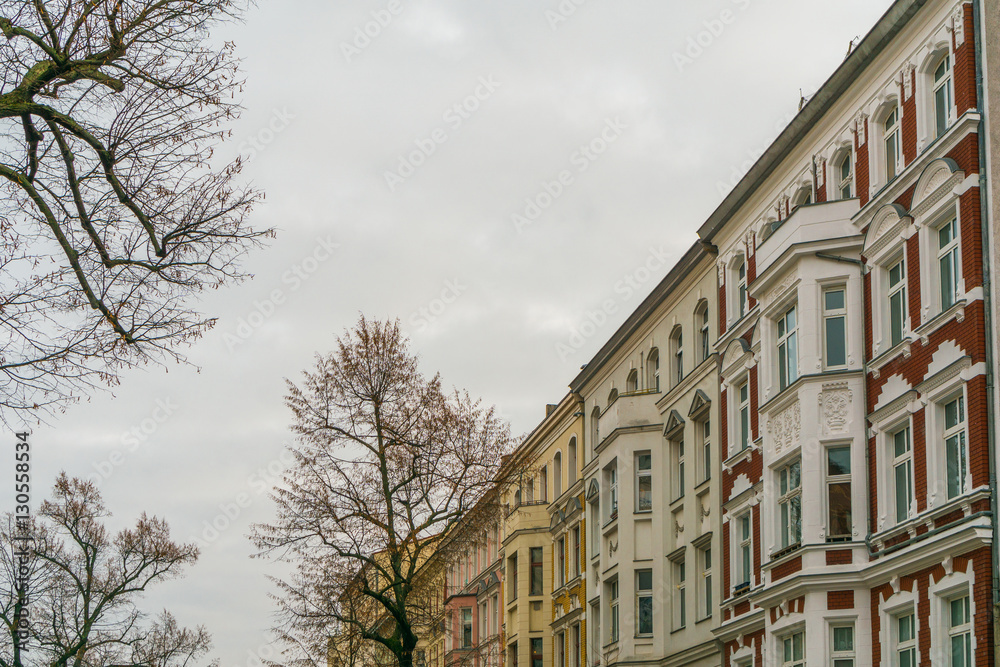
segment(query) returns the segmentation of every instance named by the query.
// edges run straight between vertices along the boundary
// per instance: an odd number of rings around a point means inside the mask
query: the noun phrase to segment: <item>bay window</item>
[[[779,511],[779,539],[781,548],[786,548],[798,545],[801,541],[801,464],[798,460],[781,469],[778,473],[778,479],[779,495],[778,499]]]

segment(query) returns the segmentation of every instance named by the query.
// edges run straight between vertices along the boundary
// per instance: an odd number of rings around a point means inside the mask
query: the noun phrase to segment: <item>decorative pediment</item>
[[[592,501],[598,497],[599,493],[599,484],[597,478],[592,479],[588,487],[586,498],[588,501]]]
[[[870,256],[875,254],[893,241],[898,239],[905,225],[911,223],[912,219],[906,209],[897,204],[888,204],[881,207],[875,214],[868,228],[865,243],[865,253]]]
[[[687,416],[693,418],[699,416],[710,407],[711,401],[705,392],[699,389],[696,392]]]
[[[723,357],[723,368],[728,369],[742,359],[751,351],[745,339],[738,338],[729,344]]]
[[[672,410],[666,423],[664,434],[667,438],[671,438],[683,430],[685,424],[685,420],[681,416],[676,410]]]
[[[919,215],[927,211],[949,194],[965,177],[964,173],[952,158],[940,158],[927,165],[921,174],[915,187],[911,209],[914,215]]]

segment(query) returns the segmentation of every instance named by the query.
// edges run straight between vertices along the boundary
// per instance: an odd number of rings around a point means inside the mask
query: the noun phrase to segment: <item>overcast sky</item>
[[[842,61],[851,39],[866,32],[891,3],[887,0],[710,0],[696,3],[673,0],[383,0],[342,3],[319,0],[261,0],[244,23],[218,32],[244,59],[246,112],[234,127],[228,155],[248,158],[246,175],[268,195],[253,215],[258,227],[277,227],[278,238],[248,259],[254,280],[207,296],[203,308],[220,319],[217,328],[189,351],[196,368],[175,366],[125,374],[117,391],[78,404],[33,435],[35,497],[47,496],[57,471],[98,479],[116,524],[131,522],[142,509],[169,519],[177,538],[201,540],[204,554],[186,578],[162,586],[147,599],[151,612],[166,605],[186,624],[206,624],[224,667],[256,666],[255,654],[267,654],[272,608],[266,574],[278,572],[266,561],[250,560],[249,524],[272,516],[265,489],[284,466],[279,456],[289,439],[283,377],[295,378],[359,315],[400,318],[424,369],[498,407],[518,433],[528,432],[565,393],[570,380],[696,238],[695,231],[797,110],[800,90],[812,93]]]

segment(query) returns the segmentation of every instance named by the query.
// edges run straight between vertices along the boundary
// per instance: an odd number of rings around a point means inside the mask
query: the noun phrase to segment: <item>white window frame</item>
[[[671,560],[671,576],[675,591],[672,597],[673,609],[673,627],[675,631],[685,628],[687,624],[687,571],[685,554]]]
[[[886,290],[885,288],[886,300],[885,304],[886,312],[886,326],[885,337],[887,344],[887,349],[891,349],[905,340],[910,329],[908,290],[907,262],[904,254],[896,257],[887,264],[885,270]],[[900,323],[900,331],[899,340],[894,340],[893,331],[893,300],[898,294],[902,309],[902,319]],[[900,279],[893,284],[892,280],[893,270],[898,266],[900,270]]]
[[[710,480],[712,476],[712,439],[711,435],[712,427],[712,422],[710,414],[706,414],[704,419],[697,423],[697,428],[700,439],[699,456],[700,454],[701,478],[702,482]]]
[[[932,115],[934,123],[932,138],[939,138],[945,134],[954,121],[954,110],[955,104],[953,67],[954,59],[951,53],[946,53],[937,59],[936,63],[930,71],[930,79],[932,83],[931,97]],[[946,103],[944,110],[944,119],[940,115],[942,111],[938,103],[939,97],[943,92]],[[938,73],[943,65],[945,69],[943,75],[939,78]]]
[[[778,660],[781,667],[806,667],[806,647],[805,634],[804,630],[800,628],[793,632],[778,637]],[[794,651],[796,638],[798,638],[798,646],[801,650],[801,654],[796,657]]]
[[[653,507],[652,455],[650,451],[635,452],[635,488],[634,507],[636,513],[652,512]],[[641,494],[641,490],[644,483],[648,485],[649,492],[648,499],[648,506],[644,506]],[[642,459],[646,459],[645,467]]]
[[[703,301],[696,312],[696,319],[697,329],[699,333],[699,361],[703,362],[707,360],[711,354],[710,311],[708,301]]]
[[[857,656],[857,639],[856,624],[852,622],[833,621],[830,625],[830,645],[831,667],[855,667]],[[850,629],[851,645],[849,649],[845,648],[837,649],[837,630],[843,630]]]
[[[836,193],[839,200],[845,200],[854,198],[857,194],[855,190],[855,178],[854,153],[853,148],[849,147],[843,150],[834,163],[834,167],[836,188]],[[844,169],[845,165],[847,168],[847,172],[845,176]]]
[[[741,250],[730,264],[728,274],[731,287],[727,294],[728,309],[730,314],[729,322],[730,327],[744,318],[749,310],[749,297],[747,289],[748,281],[748,274],[747,257]]]
[[[798,327],[799,322],[796,302],[784,307],[782,315],[777,319],[775,324],[777,336],[778,392],[783,391],[797,381],[799,374]]]
[[[616,578],[608,582],[607,586],[609,615],[608,638],[608,644],[614,644],[620,640],[620,617],[619,613],[620,609],[620,588],[618,579]]]
[[[916,611],[915,607],[911,607],[905,610],[890,614],[890,632],[891,640],[890,653],[893,665],[904,667],[900,658],[904,652],[909,653],[912,657],[908,667],[915,667],[919,664],[918,627]],[[910,637],[905,640],[901,640],[900,635],[901,623],[905,619],[910,619]]]
[[[608,498],[607,513],[605,517],[605,522],[610,522],[618,517],[619,508],[618,485],[618,478],[617,459],[606,468],[607,472],[608,488]]]
[[[658,393],[660,392],[660,370],[659,349],[654,347],[650,351],[647,357],[647,372],[649,385],[649,389]]]
[[[850,356],[849,349],[849,335],[847,302],[848,294],[846,285],[840,284],[825,287],[822,291],[823,324],[822,328],[823,346],[823,363],[826,370],[842,369],[847,368]],[[842,364],[831,364],[830,356],[829,322],[838,319],[842,320],[844,359]],[[828,308],[827,295],[836,292],[843,293],[843,306],[839,308]]]
[[[745,451],[750,448],[752,441],[752,426],[749,376],[745,377],[733,385],[734,424],[735,434],[731,455]]]
[[[886,444],[887,458],[891,463],[887,478],[891,487],[891,492],[887,496],[889,513],[892,517],[892,524],[900,524],[914,517],[916,512],[915,480],[914,476],[912,424],[908,417],[905,422],[898,424],[886,434]],[[907,492],[908,502],[904,513],[900,512],[897,471],[903,467],[908,487]],[[899,444],[905,444],[906,449],[900,453]]]
[[[699,620],[711,618],[713,614],[713,588],[712,545],[709,543],[704,546],[697,549],[697,560],[700,572],[699,603]]]
[[[683,381],[684,377],[683,328],[679,325],[672,330],[670,338],[671,358],[672,367],[671,372],[673,382],[672,386],[675,386]]]
[[[947,310],[961,299],[961,286],[962,282],[961,265],[961,243],[959,222],[957,216],[948,216],[943,223],[936,225],[933,229],[935,265],[934,277],[936,304],[940,312]],[[951,264],[950,271],[951,289],[946,291],[943,263],[947,258]],[[946,228],[950,228],[953,233],[949,242],[942,246],[940,242],[940,234]]]
[[[777,500],[778,550],[791,548],[802,543],[802,472],[801,459],[796,458],[780,466],[775,472],[775,477]],[[793,516],[793,512],[797,507],[798,517],[797,528]],[[794,481],[797,486],[791,486]],[[797,473],[797,480],[793,477]]]
[[[671,502],[677,501],[685,495],[686,491],[685,476],[686,472],[685,467],[685,443],[683,431],[681,432],[675,440],[670,441],[669,445],[671,456]]]
[[[635,632],[637,637],[649,637],[653,636],[655,627],[654,614],[653,579],[653,572],[651,568],[635,570],[636,609],[635,613],[636,623]],[[649,630],[645,632],[641,626],[642,611],[641,610],[644,604],[648,604],[649,610]],[[648,587],[643,587],[641,581],[643,574],[648,574],[649,579],[649,583]]]
[[[968,406],[964,390],[957,394],[938,402],[938,411],[942,428],[940,436],[945,456],[944,474],[947,487],[946,494],[947,499],[952,500],[971,491],[969,463],[968,438]],[[953,483],[950,462],[951,458],[952,440],[957,446],[957,455],[956,460],[958,476],[955,480],[955,490],[953,494]],[[957,406],[956,415],[958,419],[953,425],[949,426],[948,408],[953,405]]]
[[[886,185],[894,180],[905,168],[905,162],[903,154],[901,133],[902,127],[902,105],[897,101],[886,111],[882,115],[878,123],[880,134],[880,142],[882,162],[878,172],[882,177],[882,184]],[[889,150],[891,144],[895,158],[890,166]],[[893,123],[889,125],[889,119],[894,119]]]
[[[733,552],[732,561],[734,565],[733,569],[734,575],[732,579],[732,594],[735,594],[737,587],[745,584],[752,587],[754,569],[753,556],[753,517],[750,507],[735,514],[731,523]]]

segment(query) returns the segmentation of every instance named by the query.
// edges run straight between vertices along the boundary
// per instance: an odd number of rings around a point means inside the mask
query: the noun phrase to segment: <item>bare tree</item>
[[[90,482],[62,475],[57,478],[53,500],[44,502],[35,518],[1,531],[0,582],[3,588],[0,600],[0,667],[106,667],[111,666],[188,667],[204,656],[210,648],[210,637],[204,628],[181,628],[167,610],[150,621],[136,605],[137,600],[151,585],[177,577],[198,558],[197,546],[172,542],[166,522],[142,513],[134,527],[110,535],[103,522],[110,515],[96,487]],[[27,559],[17,555],[27,549]],[[19,570],[25,578],[18,580]]]
[[[253,231],[244,220],[260,193],[237,186],[240,160],[214,169],[212,154],[240,109],[232,98],[241,86],[231,43],[215,48],[206,41],[213,24],[239,17],[243,0],[2,0],[0,8],[0,125],[0,328],[0,417],[68,403],[81,389],[114,383],[122,368],[184,359],[178,347],[199,337],[215,322],[194,311],[191,301],[197,292],[243,277],[237,261],[268,232]]]
[[[253,538],[262,554],[294,563],[294,576],[278,583],[277,601],[283,621],[276,631],[286,647],[286,663],[299,666],[333,663],[332,654],[345,664],[412,666],[420,628],[440,615],[433,601],[441,591],[421,591],[417,573],[446,537],[495,485],[503,457],[512,449],[509,429],[492,408],[486,408],[465,393],[442,391],[440,378],[422,375],[397,322],[371,322],[362,317],[354,329],[339,337],[334,353],[317,357],[315,369],[305,373],[301,387],[289,381],[288,401],[298,439],[295,461],[275,495],[278,516],[274,524],[254,526]]]

